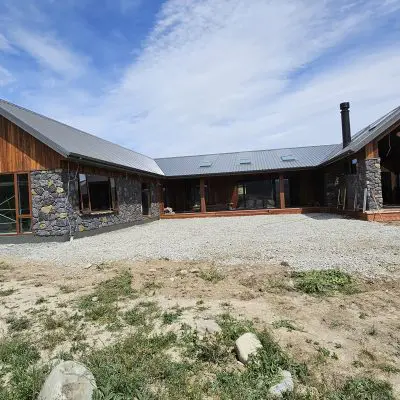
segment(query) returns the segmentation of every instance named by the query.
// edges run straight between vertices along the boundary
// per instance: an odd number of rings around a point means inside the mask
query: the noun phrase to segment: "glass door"
[[[0,234],[13,234],[17,233],[16,203],[15,193],[15,189],[14,174],[8,174],[6,175],[0,175]]]
[[[18,174],[0,174],[0,235],[10,234],[29,233],[31,232],[31,222],[32,218],[31,209],[31,201],[29,177],[28,173],[22,173]]]

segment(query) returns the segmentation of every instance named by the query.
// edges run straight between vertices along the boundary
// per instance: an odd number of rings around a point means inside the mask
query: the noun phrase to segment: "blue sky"
[[[350,101],[353,133],[400,104],[400,0],[165,0],[0,0],[0,97],[11,101],[151,156],[165,156],[336,143],[341,139],[339,112],[339,102]]]

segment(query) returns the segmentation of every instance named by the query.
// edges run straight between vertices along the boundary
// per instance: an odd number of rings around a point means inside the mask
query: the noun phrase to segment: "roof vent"
[[[207,160],[204,160],[206,161],[203,161],[200,163],[200,167],[203,168],[211,167],[212,166],[212,162]]]
[[[285,155],[281,156],[281,160],[284,161],[296,161],[296,158],[291,154],[287,155]]]
[[[239,160],[239,164],[242,165],[249,165],[251,164],[251,160],[248,158],[242,158]]]

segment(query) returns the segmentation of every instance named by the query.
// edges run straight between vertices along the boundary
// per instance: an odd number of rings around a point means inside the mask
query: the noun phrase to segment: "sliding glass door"
[[[31,232],[31,221],[32,217],[31,212],[31,202],[29,176],[26,172],[19,174],[0,174],[0,235],[26,233]]]

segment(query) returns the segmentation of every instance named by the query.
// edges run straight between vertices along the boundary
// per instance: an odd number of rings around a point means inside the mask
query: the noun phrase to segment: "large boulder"
[[[270,394],[272,398],[282,398],[284,394],[291,392],[293,392],[294,388],[294,384],[291,373],[289,371],[283,370],[281,373],[282,378],[280,382],[269,389],[269,394]]]
[[[235,343],[235,349],[237,356],[238,360],[244,364],[248,364],[250,356],[255,355],[262,346],[260,341],[254,333],[249,332],[244,334],[237,339]]]
[[[96,388],[96,383],[93,374],[82,364],[72,361],[64,361],[55,366],[47,378],[39,394],[38,400],[92,400],[93,393]]]

